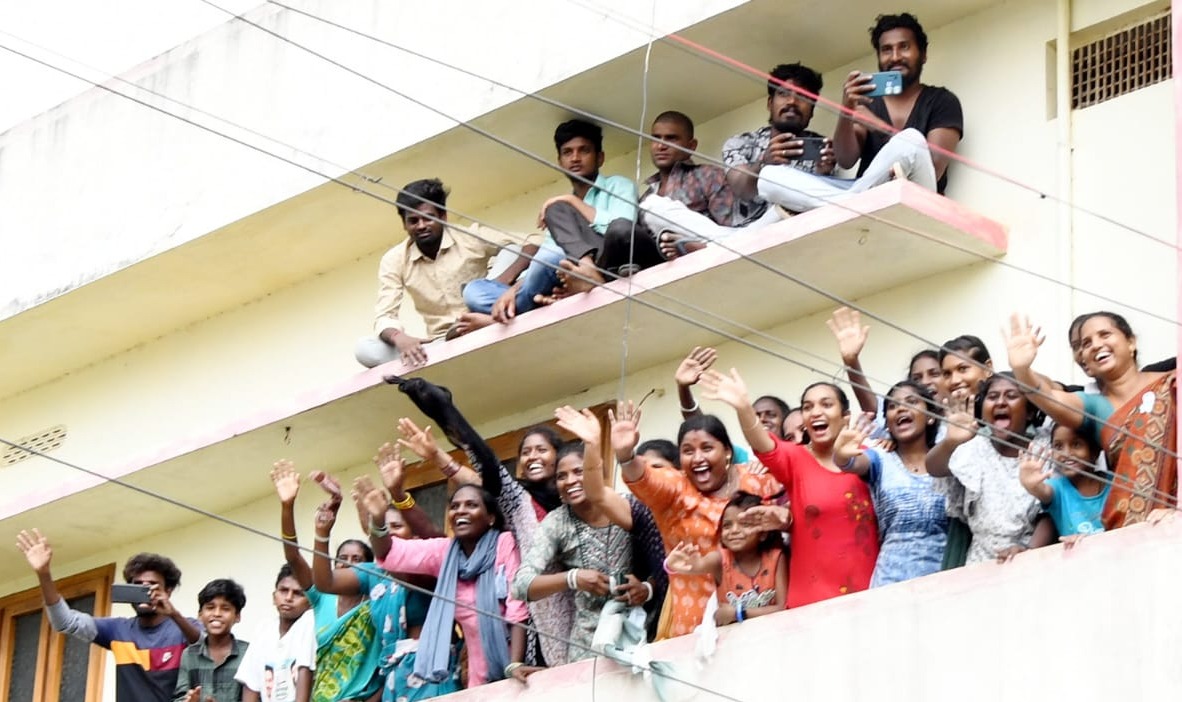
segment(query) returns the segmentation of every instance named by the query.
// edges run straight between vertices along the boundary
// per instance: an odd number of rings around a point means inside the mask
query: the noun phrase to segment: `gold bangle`
[[[281,532],[281,535],[284,540],[293,541],[297,540],[297,536],[296,534],[288,535]]]
[[[397,510],[402,511],[408,510],[414,507],[416,503],[412,495],[408,491],[404,500],[402,501],[396,501],[391,498],[391,505],[395,507]]]

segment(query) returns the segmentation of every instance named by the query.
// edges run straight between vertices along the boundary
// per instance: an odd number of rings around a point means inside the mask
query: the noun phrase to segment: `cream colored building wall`
[[[5,235],[5,256],[0,259],[0,317],[6,317],[139,260],[191,240],[323,183],[324,179],[96,88],[0,136],[0,229]],[[448,116],[467,121],[521,97],[268,4],[247,13],[248,18],[442,111],[436,114],[242,22],[231,21],[136,68],[128,80],[238,124],[244,129],[225,124],[112,80],[109,87],[285,156],[331,176],[407,148],[456,125]],[[539,90],[644,44],[648,36],[610,20],[612,15],[637,10],[635,3],[614,0],[596,1],[594,10],[572,3],[544,1],[389,3],[372,0],[358,3],[309,2],[298,5],[310,13],[371,32],[394,43],[458,65],[478,67],[481,72],[524,90]],[[652,11],[655,26],[680,28],[737,5],[739,0],[697,0],[660,4]],[[126,184],[120,189],[93,187],[96,168],[106,182]],[[598,40],[571,43],[569,26]],[[290,144],[340,165],[334,166],[277,144]],[[273,142],[247,133],[244,128],[267,135]],[[518,32],[529,41],[505,41]]]
[[[351,357],[352,340],[368,331],[375,286],[377,251],[370,257],[291,287],[7,400],[0,409],[0,426],[6,436],[20,436],[63,422],[72,432],[60,455],[94,467],[114,466],[132,454],[206,432],[265,407],[281,405],[308,388],[319,387],[358,370]],[[954,88],[964,104],[967,123],[962,153],[973,160],[1055,192],[1055,124],[1045,116],[1045,43],[1054,36],[1054,4],[1043,2],[999,7],[931,32],[932,45],[925,79]],[[1075,113],[1075,195],[1079,203],[1171,239],[1175,228],[1171,84],[1163,84]],[[990,261],[858,301],[870,311],[935,343],[965,332],[981,335],[1004,367],[1004,351],[998,331],[1011,310],[1031,312],[1050,336],[1038,365],[1056,377],[1078,379],[1062,342],[1072,314],[1100,307],[1121,309],[1078,292],[1072,300],[1062,288]],[[1174,251],[1077,213],[1075,219],[1075,287],[1175,317]],[[958,163],[952,169],[950,195],[1010,227],[1009,264],[1055,277],[1058,269],[1057,205]],[[874,332],[863,363],[879,388],[901,377],[907,358],[926,344],[873,321]],[[716,154],[727,135],[759,125],[767,118],[760,87],[753,86],[754,101],[699,127],[702,150]],[[479,214],[482,219],[508,227],[529,228],[541,199],[566,190],[565,181],[559,180]],[[811,375],[795,365],[763,357],[750,359],[752,385],[774,389],[791,401]],[[1146,361],[1174,354],[1174,325],[1129,312]],[[67,476],[69,469],[32,459],[4,470],[12,495]],[[831,344],[819,319],[807,319],[773,332],[801,347],[831,355]],[[873,68],[871,56],[826,74],[826,95],[834,98],[849,67]],[[636,153],[611,157],[604,172],[635,174]],[[815,127],[829,133],[832,117],[818,109]],[[1135,135],[1143,135],[1155,148],[1134,148]],[[400,236],[400,224],[391,210],[391,236]],[[1006,36],[1007,51],[996,51],[996,36]],[[543,416],[537,407],[514,416]],[[785,355],[817,365],[786,348]],[[651,168],[645,153],[641,173]],[[601,400],[615,390],[604,387]]]
[[[118,463],[129,454],[206,431],[357,371],[349,353],[354,338],[369,329],[377,251],[369,257],[7,400],[0,409],[0,431],[15,437],[58,423],[68,423],[72,434],[59,455],[95,468]],[[966,139],[960,152],[973,160],[1056,193],[1056,123],[1046,117],[1046,43],[1055,37],[1054,2],[1007,3],[930,32],[932,44],[925,79],[955,90],[966,110]],[[1173,242],[1176,229],[1172,85],[1168,82],[1073,114],[1075,201]],[[966,331],[981,335],[1004,367],[1004,352],[998,330],[1011,309],[1028,311],[1043,323],[1050,337],[1038,364],[1053,376],[1078,380],[1063,342],[1070,315],[1098,307],[1114,307],[989,261],[858,300],[857,304],[936,343]],[[231,574],[248,587],[244,633],[270,615],[269,593],[281,556],[277,546],[218,525],[199,522],[57,567],[59,577],[124,558],[142,548],[171,554],[187,573],[178,601],[193,612],[197,590],[208,579]],[[1078,213],[1074,217],[1074,286],[1177,318],[1175,252]],[[1054,276],[1059,269],[1058,206],[962,165],[955,165],[949,194],[981,213],[1010,225],[1009,263]],[[739,367],[755,394],[772,391],[797,405],[801,388],[821,376],[792,363],[729,342],[720,346],[720,367]],[[673,437],[679,420],[670,363],[630,374],[626,394],[638,398],[654,387],[663,392],[647,402],[644,435]],[[926,344],[872,321],[872,334],[863,364],[877,389],[902,378],[908,357]],[[832,374],[835,353],[820,313],[767,332],[788,345],[777,347],[784,355]],[[715,154],[727,135],[764,123],[762,89],[753,84],[753,101],[699,127],[702,149]],[[556,403],[592,404],[615,397],[619,385],[613,381],[539,407],[521,408],[480,428],[490,435],[546,418]],[[528,227],[542,198],[565,190],[562,179],[483,212],[481,216],[507,227]],[[1146,361],[1176,354],[1174,325],[1130,312]],[[9,495],[67,477],[67,469],[28,460],[3,471]],[[265,498],[226,515],[271,532],[277,531],[275,503]],[[1078,3],[1077,26],[1085,26],[1134,5],[1098,2]],[[826,95],[835,99],[849,67],[874,68],[870,55],[826,74]],[[636,154],[612,157],[605,172],[635,174]],[[5,574],[0,593],[9,593],[33,584],[27,575]],[[732,413],[707,401],[703,409],[718,413],[739,437]],[[312,498],[303,500],[299,527],[307,535]],[[356,533],[351,516],[344,516],[338,534]],[[820,114],[813,124],[830,133],[833,120]],[[259,466],[257,480],[265,483],[267,466]],[[828,362],[810,358],[798,349],[822,355]],[[400,225],[391,212],[392,236]]]

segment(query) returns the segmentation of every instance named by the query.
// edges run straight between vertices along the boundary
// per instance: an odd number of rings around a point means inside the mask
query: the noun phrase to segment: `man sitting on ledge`
[[[662,254],[668,259],[705,247],[705,241],[719,241],[738,231],[749,222],[740,212],[738,199],[728,183],[725,170],[713,164],[697,164],[692,159],[692,152],[697,150],[698,142],[694,135],[694,124],[686,114],[675,111],[666,111],[657,116],[652,125],[650,150],[653,164],[658,171],[645,180],[647,187],[641,199],[642,218],[647,236],[652,232],[666,233]]]
[[[605,275],[626,275],[661,262],[660,254],[649,238],[637,236],[632,244],[636,218],[637,188],[632,179],[622,176],[605,176],[599,172],[605,160],[602,130],[599,126],[576,118],[556,127],[554,139],[559,165],[568,175],[572,188],[571,193],[549,198],[541,207],[539,221],[568,258],[561,263],[567,293],[583,292],[605,281]]]
[[[923,67],[927,58],[928,37],[917,19],[908,12],[898,15],[880,15],[870,31],[872,45],[877,53],[879,71],[900,71],[903,85],[900,94],[870,98],[865,95],[873,90],[870,76],[857,71],[849,73],[843,89],[843,104],[865,120],[901,131],[893,138],[888,132],[858,123],[843,112],[835,128],[834,141],[838,164],[849,169],[860,160],[858,177],[880,179],[897,156],[890,153],[892,144],[904,136],[925,146],[929,143],[947,151],[955,152],[963,134],[963,112],[958,98],[946,88],[925,85],[920,82]],[[930,153],[925,147],[921,156],[931,163],[907,175],[912,180],[943,195],[947,182],[948,156],[941,152]]]
[[[373,367],[401,358],[410,366],[420,366],[428,361],[424,344],[470,331],[472,327],[465,317],[468,311],[461,293],[466,283],[486,277],[491,259],[505,246],[521,245],[521,255],[496,278],[507,286],[525,270],[541,239],[540,235],[526,235],[504,232],[477,224],[467,225],[464,232],[447,225],[447,190],[439,179],[416,180],[405,186],[395,200],[408,238],[388,250],[379,263],[379,290],[374,328],[377,336],[359,339],[355,351],[356,359],[366,367]],[[425,322],[429,338],[423,339],[406,333],[400,317],[404,293],[408,295]]]
[[[769,203],[781,207],[788,213],[798,213],[817,208],[855,193],[860,193],[900,175],[935,190],[936,182],[931,156],[922,134],[911,128],[883,141],[872,160],[865,160],[858,179],[852,180],[831,176],[835,162],[848,167],[841,159],[841,151],[828,139],[818,142],[819,135],[806,129],[814,112],[814,101],[803,93],[819,94],[822,84],[821,76],[811,68],[795,63],[776,67],[772,72],[768,87],[769,126],[733,137],[724,145],[724,159],[731,169],[729,176],[732,187],[754,210]],[[864,92],[872,90],[871,86],[858,89]]]
[[[553,136],[559,164],[571,182],[573,192],[549,198],[542,205],[537,222],[548,234],[536,258],[520,282],[511,286],[496,280],[476,280],[467,286],[463,294],[471,312],[465,319],[474,328],[495,322],[506,323],[518,314],[568,295],[589,290],[611,277],[628,275],[660,263],[662,259],[655,243],[636,217],[637,188],[633,181],[623,176],[606,176],[599,173],[605,159],[602,128],[584,120],[574,119],[558,125]]]

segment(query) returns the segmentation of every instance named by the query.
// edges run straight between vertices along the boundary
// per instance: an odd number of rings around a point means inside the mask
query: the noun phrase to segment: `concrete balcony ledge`
[[[393,418],[418,413],[404,396],[384,383],[381,376],[392,373],[420,375],[452,389],[464,413],[478,426],[513,411],[538,406],[610,381],[620,373],[619,339],[627,318],[629,326],[628,367],[630,373],[673,360],[693,345],[706,345],[787,323],[832,305],[831,301],[761,267],[767,265],[849,300],[1003,254],[1008,243],[1004,227],[952,201],[908,183],[890,183],[848,200],[844,207],[825,207],[732,239],[734,252],[714,247],[521,316],[508,325],[487,328],[431,348],[429,365],[411,373],[398,362],[347,377],[325,387],[301,387],[293,377],[291,397],[262,411],[232,419],[218,429],[159,446],[104,469],[104,473],[218,513],[262,496],[265,485],[243,485],[239,475],[243,466],[267,466],[279,456],[291,457],[298,465],[337,470],[366,463],[376,445],[388,439]],[[180,510],[157,510],[150,499],[82,474],[28,493],[6,495],[0,506],[0,522],[15,528],[33,523],[70,525],[57,541],[78,550],[133,537],[143,527],[118,518],[132,509],[162,530],[193,519]],[[285,445],[286,428],[302,437],[298,445]],[[0,568],[11,566],[12,552],[0,554]],[[669,310],[701,323],[699,327],[665,313]],[[92,528],[97,522],[111,526],[101,535]],[[590,353],[589,344],[602,344],[603,353]],[[625,301],[630,286],[636,302]]]
[[[1182,519],[1176,518],[1157,526],[1140,525],[1088,538],[1071,550],[1055,546],[1021,554],[1008,564],[981,564],[840,598],[722,628],[715,656],[703,669],[694,664],[692,636],[658,643],[651,647],[652,659],[672,662],[688,681],[719,694],[689,689],[679,700],[826,700],[925,701],[1070,700],[1074,702],[1176,698],[1182,689],[1182,669],[1176,658],[1182,647],[1182,599],[1176,595],[1182,574]],[[536,673],[526,687],[508,680],[446,697],[457,702],[627,700],[642,702],[658,699],[649,685],[609,660],[586,661]]]

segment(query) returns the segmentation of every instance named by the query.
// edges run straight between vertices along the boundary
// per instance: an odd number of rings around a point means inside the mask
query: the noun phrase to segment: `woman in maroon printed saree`
[[[1030,321],[1013,314],[1007,342],[1011,367],[1019,381],[1036,389],[1029,398],[1059,424],[1091,434],[1104,448],[1109,470],[1114,474],[1113,486],[1101,517],[1106,529],[1114,529],[1145,521],[1155,509],[1178,507],[1176,384],[1175,373],[1138,371],[1136,337],[1128,323],[1121,315],[1109,312],[1097,312],[1080,318],[1078,359],[1087,374],[1098,382],[1102,393],[1069,393],[1058,389],[1044,377],[1033,372],[1030,367],[1043,340],[1039,329],[1031,326]]]

